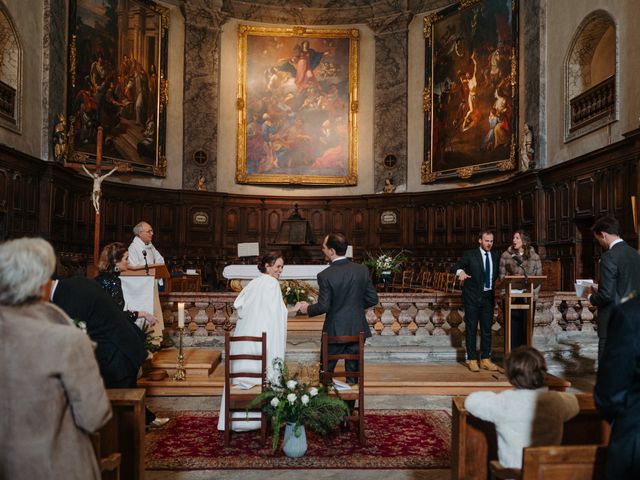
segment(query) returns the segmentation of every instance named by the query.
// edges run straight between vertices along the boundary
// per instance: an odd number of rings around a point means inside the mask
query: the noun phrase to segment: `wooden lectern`
[[[504,307],[505,319],[504,328],[505,332],[504,339],[504,356],[511,351],[511,319],[513,310],[527,310],[526,327],[526,345],[532,346],[534,321],[534,290],[548,277],[544,276],[529,276],[520,275],[516,276],[505,276],[504,280],[506,283],[506,292],[504,298]],[[517,299],[524,299],[524,303],[519,303]]]

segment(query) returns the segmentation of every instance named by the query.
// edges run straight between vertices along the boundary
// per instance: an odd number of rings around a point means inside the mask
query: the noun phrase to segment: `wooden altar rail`
[[[379,293],[379,306],[367,310],[367,319],[373,335],[392,336],[460,336],[464,334],[464,313],[460,293],[451,293],[433,292],[429,293]],[[197,343],[197,337],[224,336],[225,332],[234,329],[238,316],[232,305],[238,293],[230,292],[205,292],[161,294],[161,301],[166,329],[170,331],[177,327],[177,302],[185,302],[187,334]],[[534,336],[549,335],[565,331],[594,332],[594,316],[586,301],[575,296],[574,292],[542,292],[537,301],[534,322]],[[500,300],[496,302],[493,330],[496,337],[495,341],[502,337],[503,314]]]

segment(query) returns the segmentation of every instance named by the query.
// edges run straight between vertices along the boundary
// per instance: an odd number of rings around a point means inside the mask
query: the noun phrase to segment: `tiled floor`
[[[240,470],[176,471],[146,471],[146,480],[202,480],[217,479],[240,480],[266,480],[270,479],[287,480],[308,479],[312,476],[314,480],[361,480],[449,480],[451,470],[341,470]],[[451,396],[426,396],[422,395],[400,396],[383,395],[366,397],[367,408],[376,409],[392,408],[397,409],[451,409]],[[207,410],[219,410],[219,397],[151,397],[148,401],[150,407],[156,411]],[[595,380],[594,375],[568,379],[574,384],[570,391],[577,393],[591,393]]]

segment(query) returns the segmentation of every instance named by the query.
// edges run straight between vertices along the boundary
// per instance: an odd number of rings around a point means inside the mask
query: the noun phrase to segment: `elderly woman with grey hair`
[[[100,479],[100,473],[89,435],[105,424],[111,416],[111,408],[94,355],[92,345],[87,335],[77,328],[63,311],[46,301],[49,279],[55,268],[55,254],[50,244],[41,238],[23,238],[0,243],[0,388],[2,392],[0,404],[0,462],[1,468],[0,477],[14,480],[51,478],[85,480]]]

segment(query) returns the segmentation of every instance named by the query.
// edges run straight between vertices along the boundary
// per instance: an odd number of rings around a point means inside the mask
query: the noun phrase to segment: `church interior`
[[[593,444],[591,468],[608,426],[598,415],[592,395],[598,369],[598,309],[575,291],[578,279],[601,279],[600,260],[605,251],[590,229],[598,218],[609,215],[619,221],[621,238],[636,250],[640,245],[636,200],[640,186],[640,99],[632,80],[640,71],[635,0],[337,0],[0,0],[0,242],[26,237],[44,237],[56,250],[56,275],[95,277],[101,248],[114,242],[131,243],[138,222],[146,222],[167,269],[153,269],[162,286],[150,310],[161,322],[162,347],[146,360],[135,389],[108,391],[117,426],[93,438],[104,479],[300,478],[309,471],[323,478],[489,478],[489,461],[497,459],[495,429],[465,412],[463,397],[477,390],[500,392],[512,388],[501,365],[509,350],[510,294],[498,295],[490,323],[492,355],[500,370],[475,373],[465,366],[465,308],[456,263],[489,230],[498,256],[512,245],[514,232],[526,232],[542,264],[540,289],[525,299],[529,324],[527,342],[541,352],[548,366],[548,388],[578,394],[581,420],[565,425],[564,445]],[[255,265],[267,251],[282,251],[285,265],[280,285],[308,289],[315,301],[322,286],[315,278],[327,262],[322,239],[334,231],[346,235],[351,261],[369,266],[379,303],[365,312],[370,335],[364,346],[365,409],[372,411],[446,411],[450,425],[444,435],[449,454],[441,463],[294,463],[247,463],[227,456],[215,464],[158,459],[158,433],[175,427],[180,414],[217,418],[225,383],[225,335],[233,333],[240,317],[233,302],[257,272]],[[301,376],[318,377],[323,319],[299,313],[289,316],[286,327],[286,363]],[[171,420],[168,425],[144,432],[144,404]],[[386,269],[377,264],[384,254],[399,260]],[[122,456],[112,465],[103,459],[114,451]],[[251,432],[231,436],[237,447]],[[376,433],[368,430],[367,444],[376,444]],[[213,451],[225,449],[220,435]],[[156,279],[143,267],[140,277]]]

